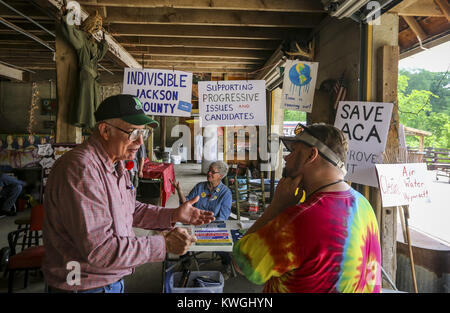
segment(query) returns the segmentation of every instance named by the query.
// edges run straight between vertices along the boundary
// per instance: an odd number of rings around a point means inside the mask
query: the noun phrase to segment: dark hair
[[[308,126],[309,133],[318,139],[334,152],[339,158],[342,162],[346,163],[346,156],[348,148],[348,143],[346,138],[343,132],[339,129],[331,125],[323,123],[316,123]]]

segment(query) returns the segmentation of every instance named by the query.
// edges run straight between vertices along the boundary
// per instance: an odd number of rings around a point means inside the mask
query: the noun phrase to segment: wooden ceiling
[[[175,0],[171,1],[159,0],[78,0],[81,6],[89,15],[97,11],[102,16],[104,29],[137,61],[138,65],[147,68],[174,69],[195,72],[222,73],[237,74],[252,77],[265,63],[284,41],[298,41],[308,36],[312,29],[319,25],[327,15],[320,0],[263,0]],[[53,55],[51,50],[31,39],[0,24],[0,61],[32,70],[54,69]],[[8,4],[44,26],[54,33],[58,2],[62,5],[62,1],[42,0],[27,1],[9,0]],[[54,47],[55,41],[54,37],[0,3],[0,17],[20,27]],[[110,56],[106,60],[101,62],[102,66],[112,72],[122,72],[124,64]]]
[[[184,70],[199,73],[224,73],[252,78],[262,69],[271,56],[283,43],[302,42],[310,35],[312,30],[320,25],[328,15],[324,10],[321,0],[125,0],[78,0],[85,13],[92,14],[97,10],[102,17],[104,28],[117,45],[101,63],[103,72],[106,70],[118,78],[124,67],[131,64],[137,67]],[[55,71],[55,64],[52,50],[55,46],[55,37],[5,5],[5,3],[37,22],[54,34],[59,8],[63,4],[63,0],[0,0],[0,61],[30,72]],[[439,38],[448,38],[449,25],[445,10],[437,5],[436,1],[448,4],[448,0],[405,0],[391,10],[401,15],[400,23],[399,42],[401,53],[411,51],[418,46],[416,31],[422,29],[423,43]],[[3,24],[9,23],[46,43],[47,47]],[[123,51],[128,58],[128,62],[117,54],[118,50]]]
[[[399,44],[401,57],[406,57],[422,50],[421,46],[428,48],[447,41],[450,39],[450,5],[448,0],[404,0],[389,11],[399,14]]]

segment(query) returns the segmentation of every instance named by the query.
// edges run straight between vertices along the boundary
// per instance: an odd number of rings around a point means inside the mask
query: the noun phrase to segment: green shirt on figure
[[[63,17],[62,28],[62,32],[65,37],[72,45],[77,52],[79,69],[78,86],[74,106],[71,110],[71,123],[79,127],[90,128],[95,125],[95,120],[94,113],[101,101],[98,80],[99,78],[97,70],[98,62],[104,57],[107,52],[109,47],[107,42],[103,39],[99,44],[93,39],[89,38],[90,34],[71,25],[66,20],[68,15]]]

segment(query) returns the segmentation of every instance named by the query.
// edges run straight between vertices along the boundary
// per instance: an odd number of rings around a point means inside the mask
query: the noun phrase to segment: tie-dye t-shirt
[[[304,203],[288,208],[258,231],[245,236],[234,245],[233,252],[237,264],[248,279],[257,285],[265,283],[264,292],[381,292],[381,254],[378,225],[372,207],[362,195],[353,189],[347,191],[335,192],[319,192],[313,195]]]

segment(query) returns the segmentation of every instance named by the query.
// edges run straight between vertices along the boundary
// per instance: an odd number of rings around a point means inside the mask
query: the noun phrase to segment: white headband
[[[312,146],[316,147],[321,155],[328,161],[338,168],[343,172],[345,177],[347,173],[344,162],[342,162],[338,156],[329,148],[323,143],[319,140],[305,131],[303,131],[294,137],[286,138],[281,138],[282,140],[291,141],[301,141]],[[289,147],[288,148],[290,151]]]

